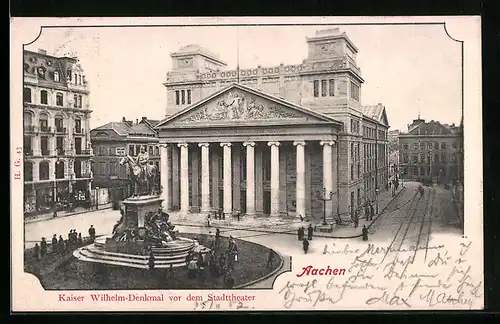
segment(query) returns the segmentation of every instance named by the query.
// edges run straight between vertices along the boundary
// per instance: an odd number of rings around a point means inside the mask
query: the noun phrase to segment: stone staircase
[[[80,260],[85,261],[112,265],[146,269],[149,267],[149,255],[124,254],[124,253],[109,252],[104,249],[105,241],[101,239],[90,245],[78,249],[73,252],[73,256]],[[203,252],[209,249],[199,245],[197,241],[184,238],[178,238],[175,242],[170,242],[170,246],[166,248],[152,248],[153,254],[155,258],[155,268],[164,268],[185,266],[185,259],[189,252]]]

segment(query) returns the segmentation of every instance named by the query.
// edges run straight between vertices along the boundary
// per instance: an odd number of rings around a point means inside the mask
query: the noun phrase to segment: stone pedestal
[[[321,233],[332,233],[335,226],[336,225],[330,224],[326,225],[320,224],[315,226],[315,231]]]
[[[128,198],[122,202],[125,208],[124,215],[124,223],[127,228],[135,229],[144,227],[145,221],[148,213],[152,212],[153,214],[157,213],[158,209],[162,207],[162,203],[163,199],[158,196],[142,196],[134,198]]]

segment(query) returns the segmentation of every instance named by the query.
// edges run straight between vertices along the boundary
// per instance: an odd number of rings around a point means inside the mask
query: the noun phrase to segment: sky
[[[461,45],[448,37],[442,25],[391,25],[333,26],[300,26],[180,27],[105,27],[45,28],[39,38],[24,49],[35,51],[45,49],[49,55],[61,56],[71,53],[78,56],[90,87],[91,129],[112,121],[120,121],[123,116],[132,121],[143,116],[153,119],[164,119],[166,103],[166,91],[163,85],[167,73],[172,67],[170,54],[189,44],[198,44],[217,54],[228,63],[228,69],[237,68],[237,39],[239,39],[239,56],[240,68],[275,66],[281,64],[300,64],[307,56],[306,37],[312,37],[317,30],[337,27],[344,31],[358,49],[357,63],[365,80],[361,92],[361,104],[366,105],[385,104],[391,131],[397,129],[406,131],[407,127],[419,114],[424,119],[459,125],[461,115]]]

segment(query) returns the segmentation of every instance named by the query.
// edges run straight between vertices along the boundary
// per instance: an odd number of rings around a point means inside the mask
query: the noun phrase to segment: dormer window
[[[37,74],[39,78],[44,79],[45,79],[45,77],[46,69],[43,67],[38,67],[37,70]]]
[[[58,71],[54,71],[54,81],[59,82],[60,80],[59,72]]]

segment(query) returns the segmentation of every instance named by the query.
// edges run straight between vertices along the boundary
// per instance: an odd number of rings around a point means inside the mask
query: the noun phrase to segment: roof
[[[145,124],[139,123],[140,124],[135,124],[130,127],[129,134],[139,134],[154,135],[155,133],[149,126]]]
[[[380,103],[376,104],[378,105],[369,105],[363,106],[361,107],[361,111],[363,115],[369,118],[371,118],[385,125],[389,126],[385,109],[385,106]]]
[[[110,122],[106,124],[93,129],[93,130],[97,131],[100,130],[112,130],[116,132],[117,134],[126,136],[129,134],[130,130],[130,126],[127,124],[123,122]]]
[[[449,135],[454,133],[455,132],[451,128],[444,125],[437,121],[432,121],[428,122],[424,122],[419,124],[410,130],[407,134],[408,135]]]
[[[310,109],[299,106],[293,103],[253,88],[237,83],[232,83],[232,84],[210,95],[186,108],[164,119],[157,124],[154,128],[159,128],[169,122],[195,109],[223,93],[235,88],[248,92],[287,107],[318,118],[324,121],[333,123],[338,125],[342,125],[343,123],[331,117],[321,113],[314,111]]]

